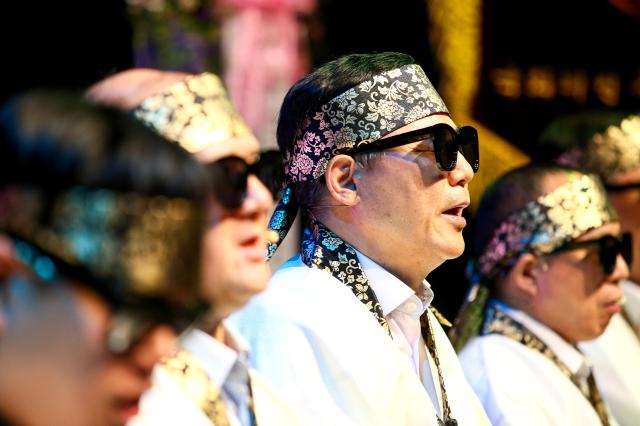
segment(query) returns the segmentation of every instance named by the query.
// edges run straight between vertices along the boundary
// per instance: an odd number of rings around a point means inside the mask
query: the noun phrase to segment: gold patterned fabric
[[[197,358],[185,351],[180,351],[175,356],[164,359],[159,366],[168,373],[192,402],[201,409],[214,426],[228,426],[230,425],[225,407],[221,397],[221,392],[218,386],[210,380]]]
[[[519,254],[529,252],[540,255],[550,253],[555,249],[589,231],[615,220],[617,216],[613,208],[609,203],[604,189],[599,179],[594,175],[586,175],[578,173],[569,173],[569,182],[538,198],[512,214],[499,225],[489,243],[475,263],[475,269],[481,278],[491,277],[498,269],[503,268]]]
[[[110,291],[119,296],[128,295],[165,299],[176,306],[198,305],[198,266],[203,218],[201,210],[186,199],[151,196],[84,187],[76,187],[54,194],[27,186],[16,185],[0,188],[0,229],[15,238],[32,245],[45,254],[73,268],[81,269],[91,277],[107,285]],[[35,272],[42,272],[36,265]]]
[[[558,368],[580,391],[585,396],[596,412],[603,426],[610,426],[609,417],[606,406],[597,387],[592,373],[587,377],[588,392],[584,392],[579,380],[571,371],[547,345],[526,327],[509,316],[494,304],[490,304],[487,309],[485,322],[482,329],[482,335],[494,334],[498,334],[512,339],[535,351],[539,352],[555,364]]]
[[[234,138],[251,134],[249,129],[231,102],[220,78],[210,73],[202,73],[185,79],[172,85],[163,92],[145,99],[139,106],[132,110],[133,115],[158,133],[173,141],[178,143],[189,152],[196,153],[204,150],[211,146]]]
[[[429,353],[433,359],[437,369],[439,384],[443,401],[442,407],[443,419],[437,418],[438,424],[444,426],[457,426],[457,421],[452,418],[451,408],[449,404],[443,375],[432,330],[428,313],[424,313],[420,318],[421,330],[422,335]],[[435,316],[437,311],[433,312]]]
[[[622,120],[619,125],[608,127],[604,132],[595,134],[587,144],[584,161],[584,165],[587,169],[592,170],[604,178],[609,177],[635,169],[640,167],[640,116],[636,115]]]

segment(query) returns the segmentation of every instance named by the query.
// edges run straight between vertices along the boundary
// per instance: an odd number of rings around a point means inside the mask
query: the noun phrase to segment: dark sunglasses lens
[[[461,148],[463,155],[472,168],[475,174],[479,168],[479,150],[477,130],[470,126],[465,126],[459,129],[458,138],[458,142]]]
[[[608,236],[600,239],[600,250],[599,254],[601,266],[603,271],[606,275],[610,275],[614,271],[617,257],[619,253],[620,248],[619,244],[621,243],[617,239],[613,237]]]
[[[260,180],[269,190],[275,199],[279,198],[279,194],[283,187],[284,181],[284,165],[282,156],[280,152],[275,150],[262,153],[256,168],[255,173]]]
[[[248,171],[248,166],[244,160],[236,157],[227,157],[208,165],[211,174],[213,194],[218,202],[227,208],[240,208],[246,192]]]
[[[444,171],[450,171],[455,168],[457,160],[458,146],[454,139],[454,134],[452,129],[447,126],[439,127],[433,130],[434,142],[434,149],[437,163],[440,169]]]
[[[621,249],[621,253],[628,266],[630,267],[633,260],[633,247],[632,242],[633,242],[631,233],[624,233],[622,236],[622,240],[620,244]]]

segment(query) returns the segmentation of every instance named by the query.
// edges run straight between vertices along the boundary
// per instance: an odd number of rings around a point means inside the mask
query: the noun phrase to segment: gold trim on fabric
[[[250,130],[233,105],[219,77],[210,73],[205,73],[189,77],[172,85],[162,93],[147,98],[137,107],[132,112],[134,116],[162,135],[171,140],[178,143],[189,152],[196,153],[227,140],[251,134]]]
[[[617,126],[610,126],[604,132],[595,134],[588,143],[585,158],[585,168],[596,171],[600,176],[609,177],[635,169],[640,167],[640,116],[635,115],[625,119]]]
[[[53,256],[74,267],[80,266],[97,278],[108,281],[114,288],[121,284],[127,292],[151,297],[162,296],[174,297],[176,301],[185,299],[192,300],[197,292],[199,247],[203,222],[202,211],[186,199],[144,195],[83,187],[75,187],[54,196],[33,188],[21,186],[11,186],[0,189],[0,229],[35,246],[47,254]]]
[[[520,252],[527,251],[540,255],[549,253],[564,244],[591,230],[617,219],[617,215],[608,201],[606,193],[599,179],[594,175],[581,175],[572,174],[569,182],[558,187],[549,193],[541,196],[507,218],[495,231],[492,239],[477,260],[478,271],[485,277],[495,273],[498,266],[504,265]]]
[[[199,360],[188,352],[180,351],[175,356],[163,359],[159,366],[168,373],[192,402],[201,409],[214,426],[230,426],[225,406],[221,397],[221,392],[219,388],[215,383],[211,381],[201,365]]]

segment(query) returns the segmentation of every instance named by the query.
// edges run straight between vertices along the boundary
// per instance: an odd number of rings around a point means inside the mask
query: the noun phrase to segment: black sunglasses
[[[450,171],[454,169],[457,163],[457,154],[460,151],[471,166],[474,172],[477,172],[479,168],[479,151],[477,130],[470,126],[463,126],[456,131],[451,126],[442,123],[426,128],[412,131],[391,137],[380,139],[370,143],[359,145],[348,153],[353,154],[367,152],[378,151],[425,140],[433,140],[436,162],[439,168],[444,171]]]
[[[178,334],[182,333],[204,314],[206,307],[204,303],[198,302],[191,306],[183,306],[178,308],[165,299],[156,297],[142,297],[115,291],[116,285],[107,283],[96,277],[85,269],[79,266],[73,266],[58,258],[42,251],[31,244],[19,239],[14,239],[15,254],[24,266],[18,273],[23,276],[49,286],[58,284],[63,285],[70,280],[75,283],[80,284],[89,288],[101,296],[110,307],[111,313],[109,327],[105,337],[105,344],[108,351],[114,355],[123,355],[127,353],[143,340],[151,330],[160,325],[167,325]]]
[[[640,189],[640,182],[634,182],[636,183],[623,184],[617,185],[619,184],[606,184],[604,185],[606,190],[612,192],[621,192],[626,191],[632,189]]]
[[[598,239],[585,241],[573,241],[568,243],[553,251],[552,254],[578,249],[583,248],[591,248],[595,247],[598,249],[600,264],[605,275],[610,275],[615,269],[617,257],[620,254],[629,266],[632,261],[633,250],[632,245],[632,237],[630,233],[624,233],[619,237],[615,237],[610,235],[606,235]]]
[[[280,152],[276,150],[262,152],[258,160],[250,164],[241,158],[233,156],[226,157],[205,165],[211,174],[213,195],[222,206],[229,209],[236,209],[241,206],[247,194],[247,183],[249,175],[255,175],[269,190],[276,200],[284,183],[284,167],[283,158]]]

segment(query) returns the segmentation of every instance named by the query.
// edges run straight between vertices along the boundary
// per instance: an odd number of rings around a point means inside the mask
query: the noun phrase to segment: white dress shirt
[[[427,355],[426,346],[421,332],[420,317],[428,308],[434,297],[434,293],[426,280],[422,281],[421,291],[419,295],[402,281],[369,258],[356,250],[358,258],[372,288],[380,304],[384,316],[387,321],[394,343],[410,362],[413,369],[420,378],[439,416],[442,416],[442,396],[436,367],[431,357]]]
[[[581,391],[557,366],[554,362],[538,351],[525,346],[509,337],[496,334],[490,334],[483,336],[477,336],[470,340],[460,354],[460,361],[469,381],[482,403],[491,421],[494,426],[535,426],[550,425],[601,426],[600,420],[595,410]],[[549,328],[523,312],[499,303],[498,305],[506,314],[526,327],[548,346],[578,379],[583,389],[588,391],[587,378],[590,374],[591,362],[574,347]],[[612,425],[618,424],[612,419]]]
[[[604,399],[610,407],[612,414],[622,426],[635,426],[640,424],[640,342],[629,325],[621,315],[616,314],[612,318],[605,332],[596,340],[580,343],[579,347],[593,362],[596,381]]]
[[[215,339],[210,335],[200,330],[195,329],[188,332],[181,338],[181,348],[197,358],[202,368],[209,378],[220,390],[230,426],[244,426],[249,424],[249,380],[250,380],[256,419],[259,425],[290,426],[304,424],[294,409],[287,404],[267,381],[258,374],[247,369],[248,346],[242,337],[226,321],[223,325],[226,345]],[[141,402],[140,413],[127,424],[131,426],[182,425],[196,426],[201,425],[211,426],[211,422],[200,408],[193,403],[171,376],[164,369],[155,367],[152,378],[152,388],[144,394]]]
[[[307,267],[298,255],[281,267],[274,275],[266,291],[256,297],[243,309],[230,318],[252,347],[252,366],[267,377],[286,397],[304,411],[304,417],[309,424],[339,426],[345,425],[388,426],[436,425],[438,409],[433,403],[418,377],[413,362],[413,353],[403,352],[382,328],[360,300],[354,296],[351,290],[327,272]],[[460,425],[489,425],[487,418],[465,379],[454,352],[437,320],[430,314],[453,415]],[[369,264],[365,269],[371,285],[378,281]]]

